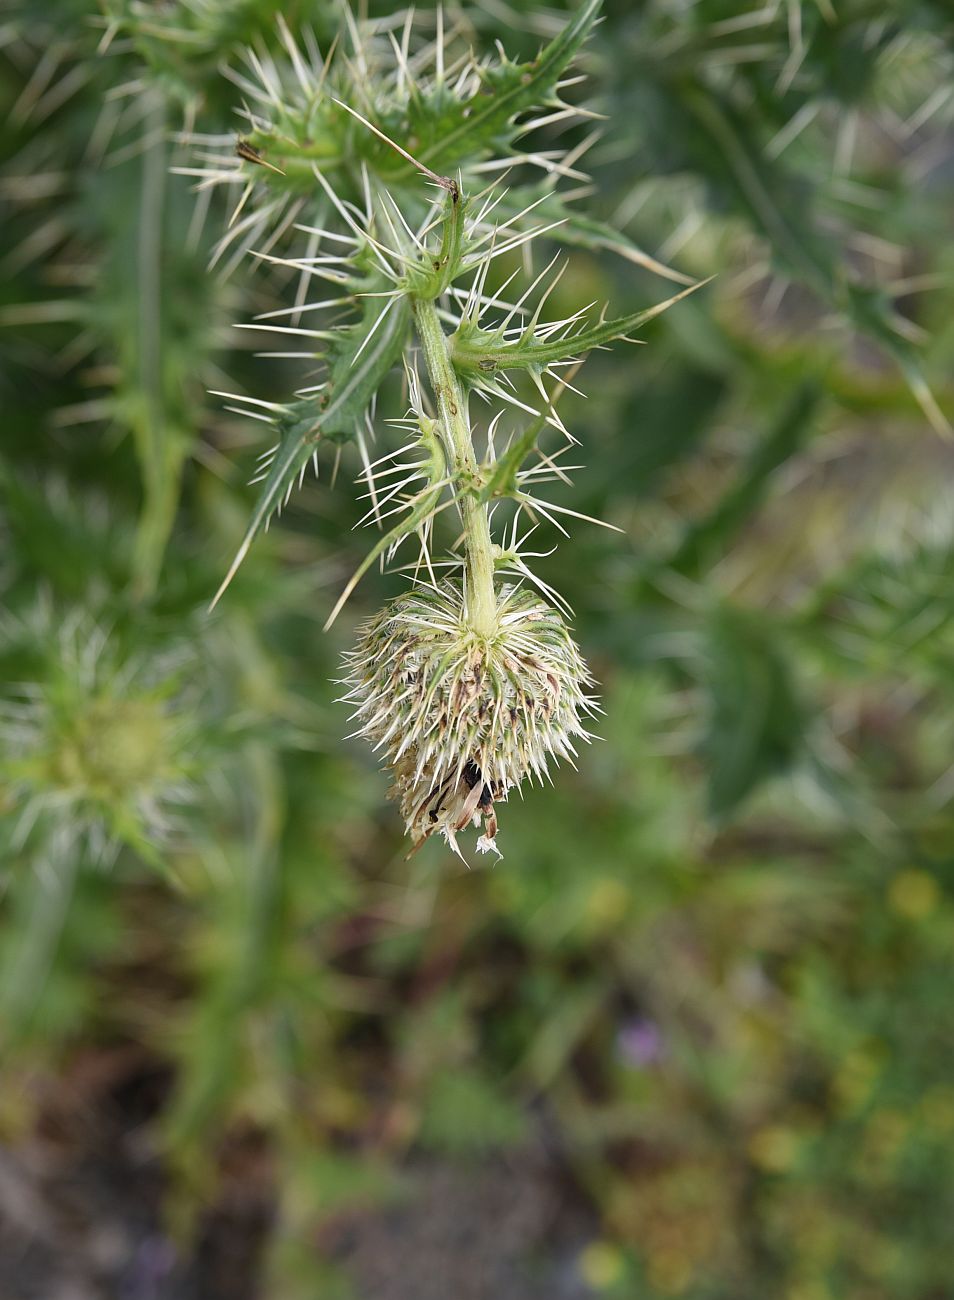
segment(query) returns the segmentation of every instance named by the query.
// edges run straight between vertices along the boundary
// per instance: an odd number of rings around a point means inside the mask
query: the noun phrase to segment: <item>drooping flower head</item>
[[[346,656],[348,700],[354,703],[360,733],[385,755],[395,778],[392,789],[416,848],[438,830],[457,851],[456,834],[470,823],[483,827],[477,849],[497,852],[495,805],[526,777],[546,778],[551,758],[574,760],[575,740],[588,738],[581,718],[595,710],[590,674],[560,613],[529,588],[507,584],[498,590],[495,628],[487,635],[476,632],[468,623],[465,593],[461,583],[447,579],[435,587],[421,585],[391,601],[360,629],[355,650]]]

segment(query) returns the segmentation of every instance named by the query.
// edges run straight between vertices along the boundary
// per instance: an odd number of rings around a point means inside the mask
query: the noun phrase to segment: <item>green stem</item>
[[[138,599],[150,596],[155,590],[178,503],[185,450],[184,435],[167,405],[167,388],[164,377],[164,335],[169,323],[164,315],[163,268],[168,163],[166,135],[166,103],[158,91],[154,93],[147,118],[149,136],[155,141],[143,154],[137,252],[137,332],[129,342],[134,345],[141,399],[132,423],[142,478],[142,503],[133,552],[133,592]]]
[[[466,612],[469,625],[481,635],[491,636],[496,628],[496,599],[494,587],[494,563],[487,505],[478,500],[479,472],[470,432],[466,396],[452,365],[447,341],[433,300],[418,298],[413,300],[413,310],[432,390],[436,401],[442,438],[450,469],[458,486],[457,501],[464,529]]]

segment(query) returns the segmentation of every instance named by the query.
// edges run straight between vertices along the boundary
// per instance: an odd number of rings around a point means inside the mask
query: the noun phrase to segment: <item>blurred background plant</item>
[[[278,6],[267,1],[51,2],[2,10],[2,466],[0,830],[0,1273],[11,1296],[277,1297],[670,1297],[692,1300],[940,1300],[951,1293],[949,1226],[954,1212],[952,690],[951,204],[954,175],[954,22],[942,0],[607,4],[572,94],[606,116],[582,167],[593,177],[588,213],[552,307],[606,299],[620,316],[672,292],[648,261],[716,283],[649,327],[649,346],[591,357],[583,399],[560,403],[585,453],[572,505],[625,529],[622,539],[582,528],[539,571],[574,603],[576,635],[601,681],[606,715],[584,765],[510,809],[506,861],[468,871],[435,843],[410,861],[373,758],[349,740],[333,680],[356,623],[400,587],[400,578],[371,574],[331,634],[320,628],[364,552],[359,491],[323,475],[257,543],[214,616],[205,611],[244,532],[260,435],[208,390],[286,396],[297,373],[232,325],[286,306],[297,282],[255,260],[289,214],[222,244],[228,213],[211,186],[194,192],[192,132],[231,138],[249,57],[284,57]],[[529,59],[575,9],[494,2],[443,14],[444,29],[477,49]],[[286,25],[326,51],[346,20],[335,2],[282,5]],[[581,146],[594,123],[554,122],[552,147]],[[375,3],[370,15],[401,37],[403,14]],[[434,34],[437,15],[421,6],[417,41]]]

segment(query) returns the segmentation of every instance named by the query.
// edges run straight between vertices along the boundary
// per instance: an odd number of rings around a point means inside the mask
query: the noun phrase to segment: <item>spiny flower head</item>
[[[15,854],[27,847],[42,860],[78,855],[102,865],[110,865],[124,846],[155,865],[161,864],[159,849],[169,841],[179,811],[195,797],[194,729],[183,706],[183,654],[175,647],[149,658],[120,646],[121,638],[85,614],[62,614],[43,602],[19,621],[9,618],[0,630],[0,645],[39,646],[37,678],[16,688],[0,712],[0,788],[11,812],[9,849]]]
[[[580,718],[595,711],[591,676],[560,614],[529,588],[507,584],[498,589],[495,626],[488,636],[474,630],[468,617],[466,593],[459,582],[447,579],[434,587],[421,585],[390,602],[360,629],[355,650],[346,656],[348,700],[354,703],[360,734],[386,755],[395,779],[391,795],[399,800],[407,829],[417,847],[438,830],[457,851],[456,834],[470,823],[484,826],[477,849],[497,852],[495,802],[502,799],[526,777],[547,777],[550,759],[574,759],[576,738],[589,738]]]

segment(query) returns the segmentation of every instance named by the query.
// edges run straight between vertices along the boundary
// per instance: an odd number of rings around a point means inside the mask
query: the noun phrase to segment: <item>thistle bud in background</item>
[[[447,580],[434,587],[422,585],[395,598],[360,629],[355,650],[346,656],[348,694],[361,735],[385,755],[394,778],[391,796],[399,800],[407,830],[416,848],[438,830],[457,852],[456,834],[471,824],[482,827],[477,849],[497,852],[495,805],[526,778],[547,778],[551,759],[574,759],[576,739],[589,739],[581,718],[596,711],[596,700],[588,692],[594,682],[560,613],[528,588],[507,584],[498,590],[495,626],[489,634],[478,633],[469,625],[465,592],[459,581]]]

